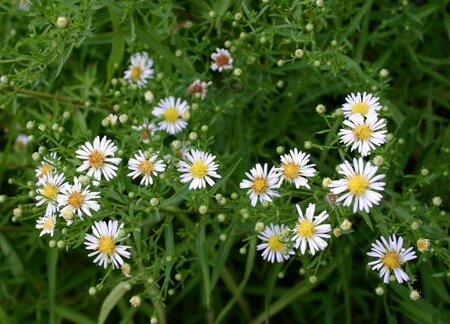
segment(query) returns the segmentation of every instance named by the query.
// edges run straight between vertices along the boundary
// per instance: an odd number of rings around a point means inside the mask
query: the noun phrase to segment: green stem
[[[41,98],[42,99],[56,100],[63,103],[68,103],[72,105],[81,107],[85,107],[84,102],[79,100],[63,96],[33,90],[25,89],[17,89],[17,90],[10,87],[2,87],[4,88],[0,88],[0,90],[3,90],[5,92],[10,92],[27,97]],[[112,108],[107,106],[102,106],[104,107],[99,107],[108,110],[112,110]]]
[[[221,271],[221,278],[227,287],[230,292],[235,296],[237,297],[238,304],[239,304],[248,322],[251,318],[251,313],[248,305],[245,300],[244,298],[243,300],[241,293],[234,280],[232,276],[225,266],[223,267]],[[218,322],[217,320],[216,323]]]
[[[335,270],[337,262],[335,262],[317,274],[318,281],[313,285],[305,280],[300,282],[293,287],[285,293],[277,300],[271,304],[270,308],[266,311],[261,312],[251,324],[258,324],[267,321],[269,317],[279,312],[291,303],[297,299],[301,296],[307,293],[315,286],[326,279]]]
[[[228,303],[222,310],[218,316],[216,320],[216,324],[220,324],[219,323],[224,320],[224,319],[235,303],[240,297],[241,294],[246,285],[251,273],[253,268],[256,251],[256,237],[253,237],[250,242],[248,255],[243,279],[239,286],[236,290],[232,299]]]

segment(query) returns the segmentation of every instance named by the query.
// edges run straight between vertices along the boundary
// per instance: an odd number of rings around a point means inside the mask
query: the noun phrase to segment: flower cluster
[[[97,186],[103,180],[108,182],[117,176],[119,165],[122,159],[114,156],[118,149],[115,143],[106,137],[97,136],[92,143],[86,142],[75,152],[77,157],[82,161],[82,165],[76,169],[77,173],[86,171],[87,175],[82,175],[73,178],[73,183],[65,182],[65,176],[62,172],[58,173],[57,164],[58,160],[55,155],[46,158],[36,170],[38,177],[37,185],[36,206],[46,205],[45,214],[37,220],[36,228],[41,230],[40,236],[47,234],[53,236],[55,227],[57,223],[57,215],[63,218],[68,226],[72,225],[75,214],[83,222],[83,216],[93,217],[93,213],[98,212],[101,208],[99,201],[101,197],[101,191],[92,191],[88,183],[91,176],[94,180],[93,184]],[[95,222],[92,229],[94,235],[86,234],[86,245],[88,250],[94,250],[89,256],[96,256],[94,262],[106,267],[109,259],[116,269],[124,263],[121,257],[130,258],[130,252],[126,251],[130,246],[117,246],[116,243],[127,238],[125,237],[119,238],[119,231],[124,225],[110,220],[108,224],[103,221]],[[193,149],[186,154],[187,159],[179,163],[178,170],[181,174],[179,181],[183,183],[190,182],[189,189],[199,189],[216,184],[212,178],[221,178],[217,172],[218,164],[214,162],[216,156],[199,150]],[[128,161],[129,177],[133,178],[142,177],[140,184],[148,186],[153,184],[153,178],[165,171],[167,166],[159,157],[158,153],[148,156],[140,150]]]
[[[75,152],[75,157],[82,163],[74,170],[82,175],[74,176],[72,182],[67,181],[62,169],[71,169],[63,165],[54,152],[45,158],[36,170],[37,184],[36,195],[36,207],[45,206],[45,214],[37,220],[36,228],[41,230],[40,235],[48,234],[53,237],[57,223],[57,216],[63,218],[68,227],[76,221],[83,222],[85,216],[92,217],[101,210],[102,192],[102,184],[112,181],[118,174],[122,158],[118,156],[119,147],[106,136],[96,136],[92,142],[88,141],[81,145]],[[180,173],[179,182],[189,184],[189,190],[203,189],[215,185],[215,179],[222,178],[218,173],[219,166],[214,155],[195,148],[187,148],[185,144],[180,143],[181,161],[170,156],[161,156],[158,151],[138,149],[128,160],[127,166],[129,171],[126,175],[133,179],[140,178],[139,184],[143,186],[152,186],[158,176],[172,166],[166,162],[173,162],[175,168]],[[144,145],[149,144],[157,132],[165,132],[170,135],[175,135],[187,128],[190,115],[190,108],[186,100],[172,96],[160,99],[150,113],[156,120],[149,120],[149,116],[143,117],[143,124],[131,126],[133,132],[138,132],[140,141]],[[93,251],[88,256],[96,256],[94,262],[106,268],[110,261],[115,269],[123,264],[123,257],[128,258],[132,255],[127,251],[130,247],[115,244],[129,237],[118,234],[122,231],[126,231],[124,224],[114,220],[96,221],[92,227],[93,235],[85,234],[86,248]],[[154,62],[145,51],[131,55],[130,64],[123,77],[133,87],[144,88],[154,76]],[[212,61],[211,70],[220,72],[232,68],[233,59],[227,50],[218,49],[211,55]],[[188,88],[188,93],[204,99],[211,82],[203,82],[197,79]],[[116,126],[118,120],[124,124],[124,117],[111,114],[101,123],[105,126]],[[145,100],[151,104],[154,97],[152,92],[146,91]],[[99,188],[94,191],[92,186]]]
[[[368,155],[376,146],[379,146],[386,141],[386,122],[382,119],[378,119],[378,112],[381,108],[378,98],[370,94],[362,93],[364,94],[357,93],[346,96],[346,102],[342,108],[345,118],[344,125],[348,127],[340,130],[339,134],[341,142],[347,146],[352,145],[351,151],[356,149],[363,157]],[[378,170],[378,166],[374,166],[369,162],[365,162],[361,156],[359,159],[354,158],[353,163],[345,161],[340,165],[338,173],[345,177],[342,179],[333,181],[330,185],[331,192],[336,195],[340,195],[335,202],[343,202],[343,206],[350,206],[353,202],[353,212],[363,211],[369,212],[373,205],[378,205],[383,196],[378,192],[384,190],[385,183],[381,181],[385,176],[382,174],[377,174]]]
[[[329,216],[326,211],[322,211],[319,215],[315,215],[316,204],[309,204],[304,215],[300,206],[296,205],[298,216],[297,221],[293,229],[287,228],[284,224],[280,225],[271,224],[263,229],[263,231],[257,236],[264,242],[257,246],[257,250],[263,250],[262,255],[263,259],[267,260],[273,263],[274,261],[281,262],[289,259],[291,255],[295,254],[294,249],[298,249],[301,254],[305,254],[308,247],[310,255],[314,255],[317,251],[325,249],[329,244],[324,240],[330,237],[329,232],[331,232],[331,228],[330,224],[322,224]]]
[[[329,189],[334,197],[333,204],[342,202],[345,207],[353,204],[353,212],[362,211],[369,213],[371,208],[380,203],[385,184],[382,180],[386,175],[378,173],[378,168],[362,158],[386,142],[386,121],[377,115],[381,107],[378,98],[371,94],[357,93],[348,95],[342,109],[346,118],[343,123],[345,127],[338,134],[342,143],[347,146],[351,146],[351,151],[356,150],[361,156],[350,161],[344,161],[338,167],[338,173],[344,177],[334,181],[328,178],[324,186]],[[330,217],[327,211],[322,211],[319,215],[315,215],[316,204],[309,203],[304,215],[301,207],[297,204],[298,219],[292,229],[284,224],[272,224],[261,229],[258,238],[263,242],[257,246],[257,250],[262,250],[262,258],[271,262],[282,262],[287,260],[295,253],[296,248],[302,256],[308,249],[312,256],[329,246],[325,239],[330,239],[331,225],[322,223]],[[309,164],[310,156],[295,149],[280,157],[280,165],[269,169],[268,165],[256,164],[246,175],[248,179],[242,180],[240,187],[247,190],[252,206],[256,206],[257,202],[267,203],[280,196],[279,189],[283,182],[294,183],[296,189],[303,187],[309,189],[308,178],[313,177],[316,172],[313,164]],[[399,284],[410,278],[400,267],[406,262],[417,257],[411,247],[405,250],[403,246],[403,238],[393,235],[388,241],[383,237],[372,246],[372,250],[368,255],[379,259],[369,263],[373,270],[378,270],[385,283],[389,282],[389,274],[392,269]],[[351,222],[347,220],[341,226],[343,230],[351,229]]]
[[[310,155],[300,151],[295,148],[287,154],[280,156],[281,164],[277,167],[271,167],[270,171],[267,164],[262,165],[258,163],[246,175],[248,179],[244,179],[240,184],[240,189],[248,189],[247,192],[251,200],[251,205],[256,206],[257,202],[271,202],[273,197],[278,197],[279,193],[275,189],[279,188],[283,182],[293,183],[297,189],[303,187],[310,188],[307,182],[307,178],[314,176],[315,172],[314,164],[308,164],[310,159]]]

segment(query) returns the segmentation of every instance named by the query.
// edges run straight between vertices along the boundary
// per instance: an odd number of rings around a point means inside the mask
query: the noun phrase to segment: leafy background
[[[0,75],[7,75],[10,82],[0,87],[0,175],[1,193],[8,196],[0,208],[0,323],[49,323],[66,322],[91,323],[108,316],[107,322],[145,322],[157,312],[162,322],[261,322],[265,321],[304,322],[308,320],[358,322],[395,322],[449,323],[449,297],[448,214],[446,210],[450,195],[448,184],[449,155],[450,63],[447,46],[450,36],[449,1],[326,1],[322,8],[313,1],[140,1],[80,1],[34,1],[29,11],[19,10],[16,3],[0,1]],[[394,139],[383,149],[388,183],[383,207],[366,218],[353,217],[355,232],[333,241],[328,251],[313,261],[307,258],[287,264],[268,265],[255,251],[255,238],[252,222],[242,222],[237,203],[228,210],[226,227],[212,217],[207,220],[191,212],[186,216],[161,209],[162,218],[142,223],[142,233],[151,233],[163,256],[168,250],[187,259],[183,269],[188,279],[179,284],[164,280],[161,287],[165,302],[144,302],[139,309],[130,308],[128,300],[136,288],[124,293],[121,274],[113,274],[95,296],[88,296],[88,289],[98,283],[105,271],[94,266],[81,247],[67,251],[48,248],[48,240],[39,238],[34,226],[35,213],[14,224],[11,211],[20,204],[30,210],[34,204],[28,195],[36,164],[30,154],[49,141],[48,135],[24,129],[26,122],[32,120],[50,127],[55,122],[65,128],[59,139],[69,142],[68,151],[102,131],[101,121],[120,100],[121,112],[131,115],[150,113],[140,94],[129,89],[121,92],[119,98],[113,93],[122,89],[110,83],[112,77],[121,77],[129,56],[138,50],[146,50],[154,60],[158,78],[148,86],[159,98],[169,95],[185,96],[187,86],[196,78],[212,80],[213,84],[192,127],[198,132],[201,124],[211,125],[208,135],[215,138],[210,150],[220,157],[222,170],[232,170],[227,180],[219,185],[222,193],[240,192],[238,186],[244,174],[255,162],[278,160],[277,146],[302,148],[305,140],[313,143],[310,153],[321,175],[314,179],[317,197],[326,195],[320,188],[321,176],[334,176],[334,168],[341,160],[342,151],[335,149],[336,134],[342,119],[318,116],[313,107],[323,103],[330,114],[342,104],[346,95],[354,91],[377,92],[387,109],[385,116]],[[414,285],[424,297],[413,303],[406,285],[391,284],[382,298],[372,292],[380,280],[365,266],[368,243],[393,228],[406,232],[412,241],[420,236],[430,237],[437,250],[429,257],[423,257],[413,266],[418,280]],[[223,47],[228,40],[233,48],[234,65],[242,70],[242,75],[213,75],[209,70],[209,55],[217,47]],[[19,133],[33,134],[35,141],[26,148],[18,148],[14,141]],[[279,201],[282,217],[291,205],[305,197],[293,194]],[[65,29],[56,28],[55,21],[60,14],[70,21]],[[440,211],[430,203],[433,196],[441,196],[444,204]],[[410,229],[411,222],[420,220],[423,225],[416,233]],[[127,189],[123,189],[122,206],[130,205]],[[114,136],[126,142],[126,131],[118,129]],[[218,235],[225,231],[229,238],[224,245],[219,242]],[[174,271],[157,259],[154,268]],[[389,69],[389,78],[380,78],[379,71],[383,68]],[[175,296],[167,295],[168,286],[177,286]],[[205,225],[198,228],[189,223],[189,217]],[[166,207],[179,204],[180,196],[175,196]],[[296,59],[294,51],[302,48],[305,56]],[[309,283],[308,274],[319,278],[316,284]],[[63,110],[72,113],[68,120],[62,117]],[[237,253],[243,245],[248,249],[245,255]],[[430,170],[427,176],[420,175],[423,168]],[[307,23],[313,24],[313,32],[306,29]],[[195,205],[203,197],[196,197],[191,203]],[[306,277],[299,274],[299,268],[305,269]],[[258,210],[251,219],[262,217]]]

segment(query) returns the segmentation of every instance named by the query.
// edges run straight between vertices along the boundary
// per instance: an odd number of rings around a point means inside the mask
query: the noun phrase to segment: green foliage
[[[93,0],[61,1],[35,0],[25,9],[19,1],[0,0],[0,229],[0,323],[74,323],[148,322],[150,317],[162,323],[291,322],[386,322],[449,323],[449,217],[450,125],[450,60],[447,46],[450,36],[449,2],[445,0],[419,1],[323,1],[255,1],[233,0],[207,1],[97,1]],[[382,173],[386,174],[382,203],[367,213],[327,202],[328,189],[322,186],[323,178],[339,179],[335,166],[356,155],[339,143],[338,133],[344,118],[335,109],[341,107],[347,94],[366,91],[380,97],[382,117],[388,121],[389,141],[371,154],[383,157]],[[69,181],[80,175],[75,150],[98,135],[107,135],[118,147],[122,161],[115,179],[90,188],[101,192],[101,210],[69,226],[58,216],[54,237],[40,235],[34,224],[46,209],[36,206],[36,166],[53,151],[62,159],[54,161]],[[295,203],[304,208],[314,202],[319,211],[328,210],[331,228],[338,228],[346,218],[354,224],[328,240],[328,248],[314,256],[297,254],[284,263],[271,264],[261,259],[255,224],[283,223],[293,228],[297,219]],[[279,164],[280,152],[295,148],[309,153],[318,172],[309,181],[311,189],[282,186],[281,195],[270,204],[251,207],[246,192],[238,186],[254,163]],[[405,246],[415,246],[418,238],[429,238],[432,248],[404,266],[411,279],[405,284],[385,283],[368,267],[370,244],[380,237],[395,233],[405,238]],[[82,243],[96,220],[116,219],[125,224],[123,244],[131,245],[130,275],[96,266]],[[180,182],[176,166],[181,153],[176,140],[216,155],[221,177],[211,188],[193,191]],[[153,118],[151,111],[167,95],[186,99],[191,107],[187,129],[174,136],[160,131],[143,145],[139,132],[131,127]],[[150,187],[128,177],[127,162],[139,149],[168,157],[168,168]],[[155,76],[142,89],[122,79],[132,54],[145,50],[154,61]],[[218,48],[228,48],[233,58],[234,69],[215,74],[210,68],[210,55]],[[188,94],[187,87],[195,80],[212,81],[204,100]],[[129,299],[138,294],[143,301],[139,308],[130,307]],[[111,113],[123,119],[115,125],[105,121]],[[420,291],[421,300],[410,300],[412,289]],[[323,103],[328,112],[319,115],[314,108]],[[147,90],[156,97],[151,104],[144,97]],[[434,196],[442,197],[442,206],[433,205]],[[374,288],[383,287],[384,296],[376,296]],[[25,135],[29,142],[21,145],[18,135]],[[201,205],[207,206],[207,214],[198,212]]]

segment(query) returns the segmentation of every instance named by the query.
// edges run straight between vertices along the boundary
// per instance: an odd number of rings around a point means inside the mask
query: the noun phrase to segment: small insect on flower
[[[406,262],[417,257],[411,246],[407,249],[403,248],[403,238],[393,235],[388,238],[389,241],[382,237],[374,243],[372,243],[372,250],[366,254],[379,259],[375,261],[369,262],[368,265],[373,266],[372,270],[380,271],[380,277],[384,277],[384,283],[389,283],[389,278],[391,269],[394,273],[396,280],[400,283],[409,279],[409,277],[403,270],[401,266]]]
[[[300,206],[296,204],[297,211],[299,215],[296,226],[293,230],[295,234],[292,238],[295,248],[300,248],[300,253],[305,254],[307,246],[308,246],[312,256],[318,251],[326,248],[328,243],[323,239],[330,238],[329,232],[331,232],[331,224],[320,224],[329,217],[328,213],[326,211],[322,211],[318,216],[314,216],[315,208],[315,204],[310,203],[307,208],[304,216]]]
[[[127,236],[119,239],[119,234],[124,225],[115,220],[109,220],[108,223],[104,221],[95,222],[92,228],[93,235],[89,234],[85,235],[85,244],[87,250],[95,250],[87,255],[90,257],[95,255],[96,257],[93,262],[107,269],[108,263],[112,263],[114,269],[119,269],[124,262],[122,258],[130,258],[131,254],[128,249],[132,248],[129,246],[116,244],[124,240],[129,237]]]
[[[257,245],[257,250],[263,250],[262,255],[263,259],[273,263],[274,261],[278,262],[282,262],[289,259],[291,255],[296,254],[293,250],[289,248],[288,241],[284,234],[290,230],[286,226],[282,224],[282,226],[271,224],[265,228],[257,237],[263,241],[263,243]]]
[[[37,219],[36,225],[36,229],[41,229],[40,237],[46,234],[51,234],[49,235],[53,237],[55,225],[56,225],[56,216],[55,214],[51,214],[49,215],[45,215]]]
[[[187,122],[182,118],[184,114],[189,112],[189,107],[186,101],[181,99],[171,96],[161,100],[152,112],[153,115],[162,119],[158,124],[159,128],[166,131],[170,134],[176,134],[180,132],[187,126]]]
[[[198,150],[192,149],[190,152],[186,153],[186,157],[187,161],[180,161],[177,166],[178,170],[182,175],[180,176],[180,180],[182,183],[191,182],[188,189],[199,189],[206,188],[208,183],[209,186],[213,186],[216,182],[211,178],[222,178],[217,172],[219,165],[214,162],[217,156]]]
[[[211,69],[212,71],[223,72],[224,70],[228,70],[233,68],[233,60],[231,56],[229,51],[227,49],[217,48],[215,53],[211,54],[211,58],[212,60],[211,65]]]
[[[266,164],[262,165],[258,163],[250,170],[250,173],[246,172],[245,174],[249,179],[245,179],[241,181],[240,186],[241,189],[249,189],[247,192],[251,200],[251,205],[255,206],[258,200],[261,202],[271,202],[273,197],[279,197],[279,193],[272,189],[279,188],[279,177],[275,167],[272,167],[268,173],[268,165]]]
[[[188,87],[188,93],[191,95],[200,95],[201,99],[203,99],[205,98],[207,93],[207,88],[213,83],[211,82],[203,82],[197,79]]]
[[[375,116],[378,111],[382,108],[379,102],[379,98],[369,93],[364,92],[363,94],[359,93],[355,93],[357,94],[351,93],[345,98],[346,102],[343,106],[342,109],[345,117],[348,117],[352,115],[358,114],[366,116],[370,113],[375,113]]]
[[[58,209],[58,205],[56,200],[57,196],[61,189],[64,184],[65,177],[64,174],[56,174],[50,173],[45,176],[41,177],[36,183],[39,187],[37,190],[36,200],[37,200],[36,206],[40,206],[44,204],[47,204],[45,215],[50,215],[56,213]]]
[[[128,163],[128,167],[131,172],[127,175],[134,179],[137,177],[142,175],[143,177],[140,183],[146,186],[154,184],[153,183],[152,175],[155,176],[160,172],[164,172],[166,168],[166,164],[162,161],[158,159],[158,154],[153,155],[147,159],[144,154],[140,149],[134,156],[135,157],[130,159]]]
[[[386,142],[386,124],[384,119],[379,119],[375,114],[371,113],[364,117],[360,114],[350,115],[347,120],[344,121],[344,126],[350,127],[339,130],[340,142],[341,142],[348,146],[352,145],[350,149],[352,151],[356,149],[363,156],[367,156],[372,150]]]
[[[145,119],[144,117],[142,125],[134,125],[133,124],[132,129],[137,131],[139,134],[140,141],[145,144],[149,144],[150,140],[150,138],[154,136],[156,131],[158,130],[158,128],[155,123],[151,123],[146,117]]]
[[[87,175],[91,177],[93,176],[96,180],[101,180],[102,176],[108,181],[116,176],[118,167],[116,166],[120,163],[121,159],[113,156],[118,149],[117,146],[109,139],[105,136],[101,139],[98,135],[94,140],[93,144],[86,142],[76,152],[76,157],[82,160],[84,160],[82,165],[76,169],[79,173],[88,169]]]
[[[41,165],[35,170],[36,177],[39,178],[43,177],[47,175],[52,172],[55,173],[56,165],[58,160],[60,159],[55,152],[51,152],[50,156],[44,157],[43,161],[41,161]]]
[[[96,211],[100,210],[100,206],[96,200],[101,197],[99,192],[91,192],[89,189],[89,184],[83,191],[81,184],[75,176],[74,178],[74,184],[72,185],[67,184],[61,188],[61,193],[57,197],[58,207],[63,207],[64,215],[77,213],[81,220],[84,213],[90,217],[92,217],[90,210]],[[63,218],[68,219],[68,216]]]
[[[139,88],[143,87],[147,84],[147,80],[153,78],[154,71],[152,67],[153,65],[153,59],[149,58],[147,52],[142,52],[132,55],[130,59],[131,63],[128,69],[124,73],[124,79],[129,81],[129,83],[137,83]]]
[[[344,201],[343,206],[349,206],[353,203],[353,210],[354,214],[358,210],[369,212],[369,209],[374,205],[378,205],[383,195],[376,191],[384,191],[385,183],[379,181],[385,177],[385,174],[375,175],[379,168],[371,165],[370,162],[364,163],[364,159],[360,158],[358,159],[353,159],[353,166],[347,161],[340,165],[340,169],[338,173],[346,177],[343,179],[333,181],[329,186],[332,193],[338,195],[346,191],[346,193],[338,197],[337,202]]]
[[[284,180],[290,183],[294,182],[296,188],[303,187],[310,189],[310,187],[307,182],[307,178],[314,176],[315,172],[314,164],[309,164],[310,155],[303,152],[299,151],[295,148],[294,150],[290,150],[289,154],[282,155],[280,158],[281,160],[281,165],[277,169],[280,179],[279,186]]]

